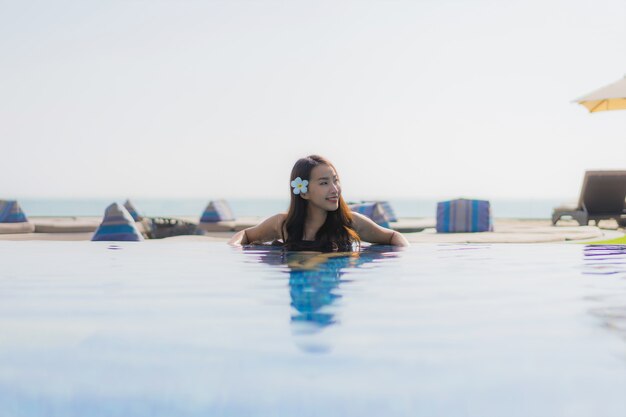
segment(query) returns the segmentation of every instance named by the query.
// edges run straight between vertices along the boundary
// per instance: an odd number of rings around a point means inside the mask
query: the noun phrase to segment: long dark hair
[[[291,202],[282,230],[287,231],[287,239],[282,238],[288,250],[297,250],[301,249],[328,251],[351,251],[353,242],[360,243],[360,239],[353,227],[353,217],[341,194],[339,196],[339,205],[337,210],[328,212],[325,223],[320,228],[315,237],[315,241],[313,245],[303,242],[304,226],[308,208],[308,201],[293,193],[290,187]],[[330,161],[318,155],[312,155],[300,159],[295,163],[290,176],[290,182],[299,177],[303,180],[311,180],[310,176],[314,167],[321,165],[327,165],[337,171]]]

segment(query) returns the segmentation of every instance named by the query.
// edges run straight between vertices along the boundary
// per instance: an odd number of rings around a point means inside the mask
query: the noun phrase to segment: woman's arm
[[[362,240],[373,243],[383,244],[397,246],[410,246],[410,245],[406,238],[400,233],[380,226],[364,215],[357,213],[352,213],[353,217],[353,222],[356,232],[358,233]]]
[[[278,214],[268,218],[259,224],[236,233],[228,243],[234,246],[239,246],[252,243],[253,242],[265,242],[277,239],[282,238],[281,230],[286,214]]]

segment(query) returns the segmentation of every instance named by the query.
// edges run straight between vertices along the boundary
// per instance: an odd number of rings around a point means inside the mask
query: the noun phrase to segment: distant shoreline
[[[71,199],[67,198],[51,198],[43,199],[25,198],[17,200],[27,216],[44,217],[97,217],[102,215],[106,206],[115,201],[122,203],[126,198]],[[491,199],[492,214],[494,218],[527,219],[549,219],[553,208],[563,203],[564,199]],[[183,199],[174,199],[138,198],[131,200],[140,213],[147,216],[180,217],[199,217],[210,200],[197,198]],[[285,199],[227,199],[236,217],[264,217],[287,210],[289,201]],[[438,199],[388,199],[392,206],[397,216],[406,218],[436,217],[436,206]]]

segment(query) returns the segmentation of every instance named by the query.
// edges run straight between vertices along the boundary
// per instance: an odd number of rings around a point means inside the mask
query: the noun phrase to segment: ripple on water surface
[[[215,243],[0,242],[0,416],[203,416],[207,415],[358,416],[625,416],[623,393],[626,382],[626,250],[620,246],[546,245],[417,245],[406,250],[375,246],[350,254],[288,253],[269,247],[232,248]]]

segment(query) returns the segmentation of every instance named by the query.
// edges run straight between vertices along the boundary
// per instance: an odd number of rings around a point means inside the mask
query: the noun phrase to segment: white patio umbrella
[[[626,76],[618,81],[597,90],[574,101],[586,107],[591,112],[626,109]]]

